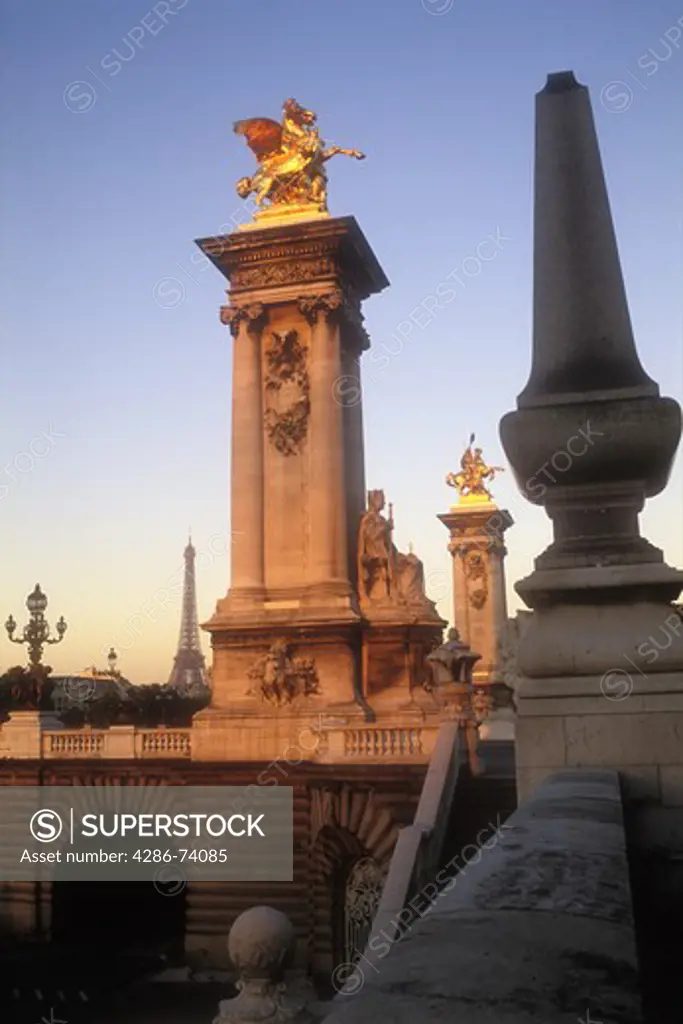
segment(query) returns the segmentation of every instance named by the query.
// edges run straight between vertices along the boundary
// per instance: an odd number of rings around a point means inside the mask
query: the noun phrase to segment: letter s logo
[[[63,823],[58,813],[49,809],[43,809],[36,812],[32,817],[30,821],[29,828],[32,836],[39,842],[51,842],[58,838],[62,831]]]

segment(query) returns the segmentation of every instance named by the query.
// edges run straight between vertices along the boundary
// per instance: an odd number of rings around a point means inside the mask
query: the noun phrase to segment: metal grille
[[[354,963],[362,954],[370,937],[372,925],[379,905],[385,880],[384,874],[377,863],[371,857],[363,857],[353,864],[347,877],[344,906],[345,928],[345,959],[347,963]]]

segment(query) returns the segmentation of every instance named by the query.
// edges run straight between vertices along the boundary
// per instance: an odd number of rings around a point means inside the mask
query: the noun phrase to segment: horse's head
[[[292,98],[286,100],[283,106],[283,112],[286,118],[293,120],[297,125],[310,125],[314,124],[317,118],[315,113],[303,107],[294,99]]]

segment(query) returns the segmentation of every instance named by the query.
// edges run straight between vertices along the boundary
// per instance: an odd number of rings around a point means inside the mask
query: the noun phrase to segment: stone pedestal
[[[60,720],[51,712],[32,710],[10,712],[9,720],[0,726],[0,757],[10,758],[33,759],[40,760],[42,756],[43,736],[48,731],[62,730],[63,726]]]
[[[135,726],[123,725],[110,725],[104,736],[104,755],[111,758],[125,758],[134,757],[136,753],[135,732],[136,734]]]
[[[448,549],[452,557],[453,573],[453,613],[455,625],[463,641],[482,656],[474,671],[474,683],[480,685],[504,683],[502,648],[507,622],[504,562],[505,554],[504,533],[514,523],[509,511],[499,509],[493,502],[477,498],[464,498],[461,503],[438,517],[450,531]]]
[[[374,713],[390,710],[415,713],[422,717],[420,709],[426,707],[433,710],[430,702],[425,700],[424,683],[430,681],[431,675],[425,658],[441,639],[445,623],[441,620],[435,622],[426,618],[421,621],[416,617],[416,621],[394,620],[388,615],[384,620],[377,618],[366,622],[363,631],[363,664],[364,696]]]

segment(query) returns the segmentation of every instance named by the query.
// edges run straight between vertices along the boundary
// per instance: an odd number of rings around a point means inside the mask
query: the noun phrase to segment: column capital
[[[321,314],[328,320],[335,316],[339,317],[343,315],[347,301],[341,289],[334,289],[327,292],[299,297],[298,302],[299,310],[311,325],[316,323]]]
[[[261,331],[267,319],[267,311],[262,303],[254,303],[244,306],[227,305],[220,308],[220,320],[222,324],[229,326],[233,337],[237,335],[240,323],[246,323],[248,330]]]
[[[321,293],[312,295],[302,296],[298,299],[299,310],[311,326],[315,325],[323,316],[328,323],[334,323],[343,325],[350,329],[350,334],[357,339],[361,350],[368,348],[370,343],[367,333],[364,327],[364,318],[360,309],[360,304],[340,289],[334,289]]]
[[[452,556],[460,555],[464,555],[468,549],[468,544],[457,537],[449,541],[447,549]]]

